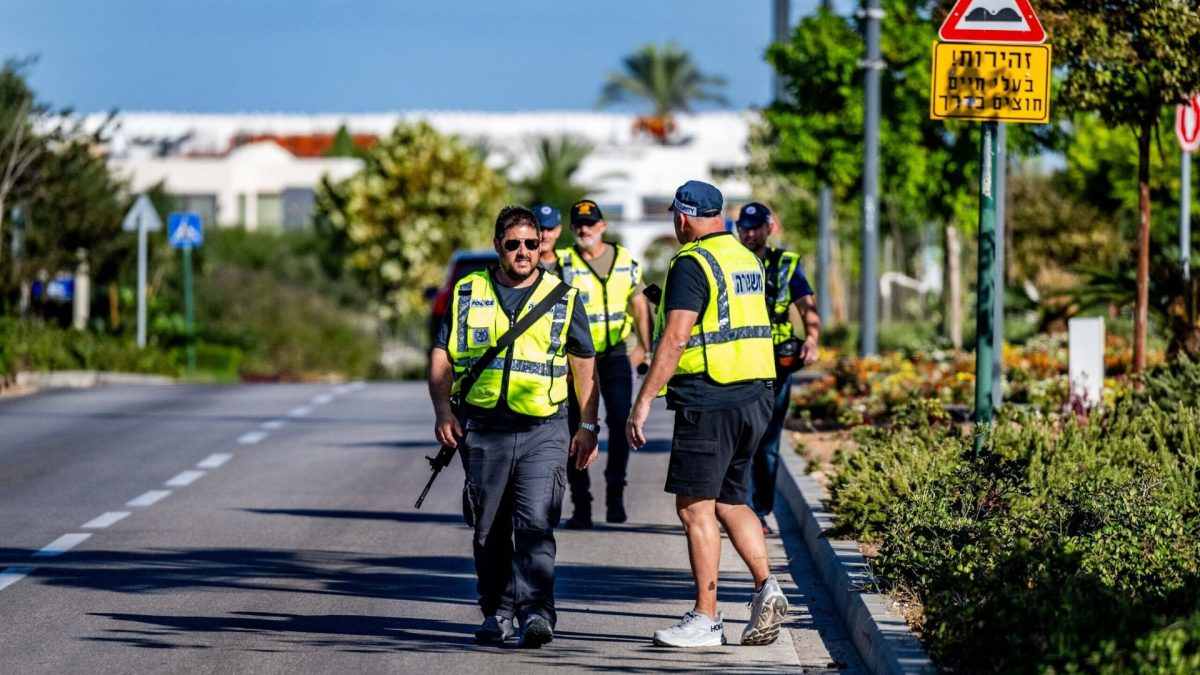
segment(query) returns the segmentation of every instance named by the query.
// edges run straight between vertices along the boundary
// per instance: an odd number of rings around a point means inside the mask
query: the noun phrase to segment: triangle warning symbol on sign
[[[939,29],[939,37],[945,42],[986,42],[1038,44],[1044,42],[1046,37],[1044,28],[1034,12],[1028,0],[958,0]]]

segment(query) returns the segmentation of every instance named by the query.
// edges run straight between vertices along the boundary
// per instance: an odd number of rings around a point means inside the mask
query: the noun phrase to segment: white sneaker
[[[787,614],[788,602],[773,574],[764,583],[762,587],[753,597],[749,604],[751,611],[749,622],[743,632],[741,640],[741,645],[767,645],[773,643],[778,637],[780,627]]]
[[[715,621],[704,615],[694,611],[689,611],[683,617],[679,623],[670,628],[656,631],[654,635],[654,643],[661,646],[680,647],[699,647],[724,645],[727,641],[723,631],[723,613],[718,613]]]

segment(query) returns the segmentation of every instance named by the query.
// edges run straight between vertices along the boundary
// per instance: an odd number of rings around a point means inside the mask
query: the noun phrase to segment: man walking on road
[[[480,607],[485,618],[475,635],[478,642],[498,644],[514,634],[514,619],[519,619],[521,647],[538,647],[552,640],[556,617],[554,602],[555,527],[560,517],[568,455],[579,469],[595,461],[598,401],[594,377],[594,349],[579,294],[536,265],[540,240],[536,215],[523,207],[506,207],[496,219],[494,242],[500,265],[465,276],[456,286],[431,355],[429,387],[436,414],[435,437],[443,445],[460,448],[466,471],[466,514],[474,526],[474,556]],[[568,366],[583,410],[581,428],[571,439],[565,412]],[[494,349],[509,331],[528,325],[506,348]],[[479,374],[467,392],[460,389],[464,378]]]
[[[744,245],[764,263],[766,277],[765,302],[770,316],[777,368],[774,385],[775,399],[770,423],[754,455],[751,472],[750,505],[758,516],[764,534],[771,533],[766,517],[773,511],[781,434],[790,403],[793,370],[815,363],[818,357],[818,343],[820,323],[812,288],[804,273],[797,253],[768,246],[768,238],[775,220],[767,207],[760,203],[750,203],[743,207],[736,222],[738,235]],[[794,303],[805,325],[805,336],[802,342],[793,336],[793,326],[789,316],[789,309]]]
[[[745,504],[751,458],[770,420],[773,398],[771,385],[775,377],[770,323],[765,304],[763,265],[726,230],[722,216],[723,198],[714,185],[690,180],[677,190],[672,207],[676,236],[683,246],[670,262],[656,324],[655,357],[634,404],[627,427],[630,444],[639,448],[647,443],[643,430],[653,399],[665,388],[669,408],[675,411],[675,424],[665,490],[676,495],[676,511],[684,527],[696,589],[696,603],[677,625],[654,633],[655,644],[678,647],[698,647],[725,644],[723,614],[716,609],[722,526],[753,576],[755,586],[750,621],[741,635],[744,646],[774,643],[787,612],[787,601],[768,566],[766,541],[754,512]]]
[[[560,214],[559,210],[548,205],[539,204],[534,206],[533,211],[537,218],[541,240],[538,264],[545,271],[554,272],[558,264],[558,259],[556,251],[556,244],[562,232]]]
[[[571,206],[570,225],[576,241],[575,247],[557,250],[559,276],[578,291],[589,321],[593,344],[596,351],[596,367],[601,394],[606,410],[606,425],[609,431],[607,457],[604,474],[606,485],[606,520],[610,523],[622,523],[628,520],[623,498],[630,450],[624,432],[630,410],[632,395],[632,366],[625,341],[636,324],[640,344],[633,354],[635,363],[645,362],[651,334],[649,303],[640,291],[644,289],[641,266],[623,247],[602,241],[607,224],[598,205],[590,200],[582,200]],[[565,525],[570,529],[588,529],[593,526],[590,478],[587,470],[570,467],[567,471],[574,513]],[[573,430],[578,421],[579,407],[573,396],[570,401],[570,425]]]

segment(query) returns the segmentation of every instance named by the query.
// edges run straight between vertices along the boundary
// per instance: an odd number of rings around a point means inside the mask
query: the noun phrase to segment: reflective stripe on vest
[[[512,346],[488,363],[466,398],[466,404],[491,410],[503,397],[509,409],[516,413],[536,417],[548,417],[557,413],[567,397],[568,366],[565,348],[570,316],[577,292],[572,290],[513,342]],[[511,326],[509,317],[502,309],[488,272],[484,270],[467,275],[455,287],[457,303],[451,326],[451,338],[448,345],[456,378],[462,377]],[[518,311],[517,320],[535,306],[557,285],[559,280],[551,274],[544,272],[523,307]]]
[[[590,267],[574,249],[560,249],[556,252],[564,281],[579,291],[586,311],[595,350],[600,353],[625,340],[632,330],[634,318],[626,312],[630,298],[642,278],[641,267],[630,255],[626,249],[614,244],[614,265],[602,282]]]
[[[713,381],[724,384],[759,379],[774,379],[775,370],[771,328],[764,295],[765,280],[763,268],[757,257],[730,235],[723,234],[705,238],[684,246],[671,261],[671,267],[682,257],[690,257],[698,262],[709,284],[709,301],[692,332],[675,373],[679,375],[706,373]],[[656,344],[666,323],[665,302],[658,306]]]
[[[766,299],[772,323],[772,336],[774,344],[778,344],[793,337],[794,331],[789,315],[789,307],[792,303],[790,282],[800,263],[800,258],[798,254],[785,250],[769,249],[767,256],[768,260],[778,251],[779,259],[775,270],[775,297]]]

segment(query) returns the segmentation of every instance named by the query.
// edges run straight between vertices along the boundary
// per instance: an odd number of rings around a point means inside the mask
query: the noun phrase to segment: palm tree
[[[556,138],[540,137],[531,143],[539,166],[536,171],[516,183],[515,190],[518,201],[528,204],[542,203],[564,208],[583,198],[592,191],[592,187],[576,183],[573,179],[586,158],[594,149],[592,144],[584,139],[565,135]]]
[[[652,113],[638,117],[637,129],[649,132],[664,145],[674,127],[672,116],[676,111],[691,112],[693,103],[707,101],[724,105],[728,102],[718,90],[726,84],[724,78],[702,74],[688,52],[673,43],[668,43],[664,48],[649,43],[623,60],[624,72],[609,74],[598,104],[602,106],[630,99],[639,99],[649,103],[653,109]]]

